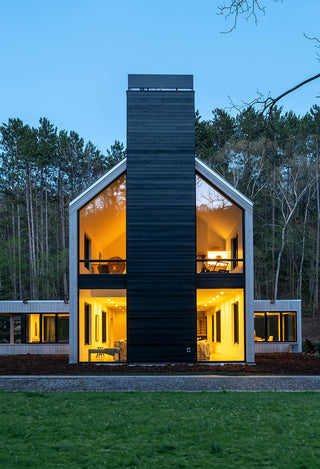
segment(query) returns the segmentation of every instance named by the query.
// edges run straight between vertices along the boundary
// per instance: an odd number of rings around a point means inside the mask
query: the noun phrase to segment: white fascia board
[[[251,212],[253,211],[253,202],[236,189],[221,176],[213,170],[202,161],[198,158],[195,158],[195,169],[210,182],[219,190],[234,202],[242,208]]]
[[[70,202],[69,206],[69,210],[72,211],[77,210],[87,203],[100,192],[111,183],[121,175],[126,169],[126,158],[120,162],[110,170],[83,192],[72,201]]]

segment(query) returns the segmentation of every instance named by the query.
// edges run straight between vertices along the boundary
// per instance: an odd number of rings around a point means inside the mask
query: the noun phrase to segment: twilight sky
[[[0,123],[7,122],[9,117],[18,117],[31,126],[37,126],[40,117],[46,117],[61,130],[76,130],[86,141],[91,140],[103,153],[117,139],[126,144],[126,94],[128,73],[152,73],[193,74],[196,104],[202,118],[210,119],[213,108],[229,106],[229,95],[237,105],[255,98],[257,91],[276,96],[299,82],[319,72],[320,64],[316,58],[315,43],[304,38],[303,33],[311,37],[319,37],[320,0],[283,0],[275,3],[271,0],[260,0],[267,5],[266,15],[259,15],[258,26],[252,21],[241,20],[236,31],[229,34],[221,34],[232,26],[232,21],[217,15],[217,8],[224,0],[162,0],[158,2],[142,0],[10,0],[0,0]],[[284,111],[292,109],[296,114],[305,114],[314,103],[320,105],[320,79],[281,101]]]

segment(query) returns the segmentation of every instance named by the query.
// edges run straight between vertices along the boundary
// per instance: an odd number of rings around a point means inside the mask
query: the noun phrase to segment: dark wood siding
[[[128,362],[175,362],[196,361],[196,299],[195,276],[195,170],[194,147],[194,91],[127,91],[127,292]]]

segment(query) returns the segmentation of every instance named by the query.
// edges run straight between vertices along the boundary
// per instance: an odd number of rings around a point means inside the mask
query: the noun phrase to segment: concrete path
[[[92,391],[180,391],[192,392],[205,391],[211,392],[226,391],[249,391],[253,392],[260,391],[320,391],[320,376],[250,376],[184,375],[177,376],[159,375],[136,376],[128,375],[126,376],[0,376],[0,390],[13,391],[63,392]]]

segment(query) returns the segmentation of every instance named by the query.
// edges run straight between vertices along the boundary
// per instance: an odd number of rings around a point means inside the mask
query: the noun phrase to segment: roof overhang
[[[243,209],[253,212],[253,204],[249,199],[236,189],[221,176],[198,158],[195,158],[195,170],[229,199]],[[127,160],[125,159],[120,162],[104,175],[72,201],[69,204],[70,211],[78,210],[90,201],[94,197],[120,176],[122,173],[126,171],[127,165]]]
[[[213,170],[202,161],[198,158],[195,158],[195,168],[197,172],[211,183],[214,187],[220,191],[228,198],[233,202],[237,204],[240,208],[251,211],[253,210],[253,204],[251,200],[250,200],[239,191],[236,189],[221,176]]]
[[[127,160],[125,158],[94,183],[87,189],[74,199],[69,205],[70,212],[81,208],[110,184],[116,179],[125,171],[127,166],[126,164]]]

